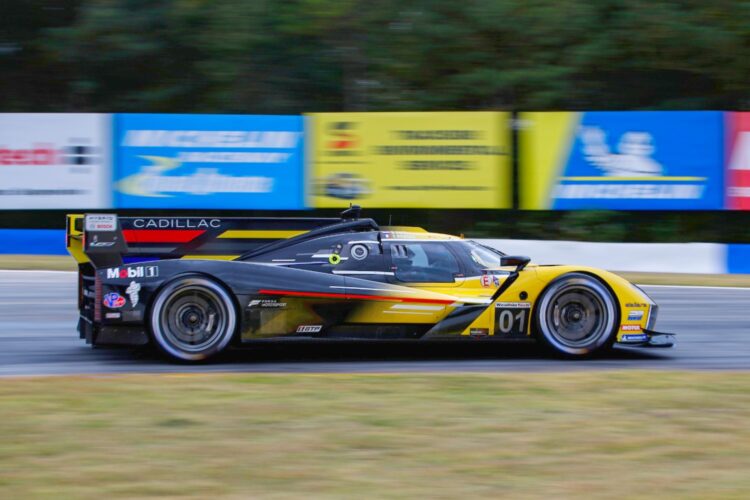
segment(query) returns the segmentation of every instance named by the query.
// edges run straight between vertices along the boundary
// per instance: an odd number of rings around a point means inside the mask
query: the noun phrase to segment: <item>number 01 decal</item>
[[[495,310],[495,328],[494,335],[499,336],[525,336],[531,307],[531,303],[517,302],[497,302]]]

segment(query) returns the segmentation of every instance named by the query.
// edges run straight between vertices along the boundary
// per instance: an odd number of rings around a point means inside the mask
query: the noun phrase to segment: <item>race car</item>
[[[675,335],[653,331],[658,307],[643,290],[610,272],[583,266],[531,264],[528,257],[511,255],[470,240],[413,227],[380,227],[370,218],[361,218],[359,206],[344,211],[339,219],[285,218],[121,217],[111,214],[68,215],[66,246],[79,263],[79,334],[90,344],[142,345],[151,343],[172,359],[193,362],[209,359],[230,346],[268,341],[343,339],[435,341],[440,340],[507,341],[534,339],[565,357],[587,357],[616,344],[641,347],[672,347]]]

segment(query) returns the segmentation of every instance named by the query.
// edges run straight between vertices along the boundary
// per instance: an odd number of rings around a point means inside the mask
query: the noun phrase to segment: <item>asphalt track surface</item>
[[[198,365],[187,365],[169,362],[148,349],[112,348],[92,348],[79,339],[77,334],[76,277],[74,273],[46,271],[0,271],[0,376],[126,373],[197,372],[464,372],[543,371],[609,369],[750,370],[750,289],[699,287],[642,287],[660,306],[657,330],[677,333],[677,346],[672,349],[618,349],[604,357],[590,360],[563,360],[547,354],[534,344],[491,344],[478,342],[444,343],[272,343],[232,352],[216,362]]]

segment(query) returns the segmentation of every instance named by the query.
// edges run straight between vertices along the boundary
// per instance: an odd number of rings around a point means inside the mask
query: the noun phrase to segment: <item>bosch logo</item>
[[[121,268],[113,268],[107,269],[106,275],[107,279],[122,279],[145,278],[149,278],[158,277],[158,267],[154,266],[137,266],[120,269]]]

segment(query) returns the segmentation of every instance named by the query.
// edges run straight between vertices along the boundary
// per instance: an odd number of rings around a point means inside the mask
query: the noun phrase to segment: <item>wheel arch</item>
[[[151,295],[149,302],[145,308],[144,315],[147,335],[150,343],[154,343],[152,327],[151,322],[154,303],[161,292],[170,284],[180,279],[195,277],[199,277],[213,281],[225,290],[232,301],[237,319],[231,342],[235,342],[238,334],[242,330],[243,316],[239,300],[233,288],[224,281],[212,274],[200,271],[189,270],[177,273],[162,281]]]
[[[543,298],[550,288],[558,282],[570,277],[572,275],[583,275],[593,279],[603,286],[611,294],[615,314],[612,329],[608,342],[610,345],[616,341],[618,331],[621,323],[622,315],[619,296],[611,285],[603,277],[588,269],[584,269],[570,268],[555,276],[546,283],[537,296],[531,308],[531,320],[529,325],[530,329],[529,333],[531,337],[538,339],[540,324],[539,326],[540,317],[538,313]]]

